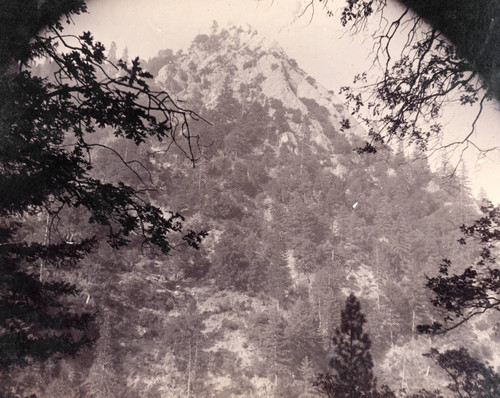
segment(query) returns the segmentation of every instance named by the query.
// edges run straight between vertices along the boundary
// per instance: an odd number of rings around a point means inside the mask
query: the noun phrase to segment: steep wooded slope
[[[209,121],[192,126],[199,135],[203,154],[194,170],[182,161],[182,155],[159,142],[139,153],[115,139],[103,138],[128,160],[139,159],[150,171],[156,190],[150,195],[157,204],[182,213],[192,226],[210,231],[200,252],[182,250],[166,259],[153,252],[99,250],[77,271],[66,275],[82,287],[82,304],[100,311],[100,330],[95,348],[76,359],[44,365],[35,373],[13,373],[12,380],[26,393],[36,392],[40,397],[51,397],[62,389],[65,396],[128,397],[216,397],[311,396],[311,378],[326,367],[332,334],[339,323],[340,308],[351,291],[361,298],[379,379],[393,386],[413,389],[443,383],[442,375],[420,354],[434,344],[415,335],[416,324],[436,318],[425,289],[425,274],[435,274],[441,258],[448,257],[463,265],[475,250],[457,246],[458,225],[476,216],[477,206],[468,190],[465,174],[449,179],[445,164],[440,172],[432,172],[422,154],[385,149],[374,155],[357,155],[352,149],[363,141],[354,128],[341,131],[349,118],[337,97],[319,85],[276,45],[260,37],[253,29],[237,27],[198,36],[188,50],[176,54],[166,49],[145,65],[157,74],[156,83]],[[486,349],[477,339],[478,328],[438,341],[440,347],[459,339],[480,357],[495,362],[494,350]],[[101,171],[132,182],[135,177],[123,171],[117,159],[103,150],[95,160],[102,164]],[[493,323],[480,327],[488,344],[495,328]],[[77,217],[68,233],[79,233]],[[150,177],[140,166],[136,171]]]

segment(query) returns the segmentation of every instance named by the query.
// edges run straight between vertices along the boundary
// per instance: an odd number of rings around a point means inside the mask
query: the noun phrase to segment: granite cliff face
[[[324,106],[332,106],[332,118],[339,118],[343,112],[342,107],[338,107],[341,101],[317,83],[302,70],[298,66],[295,60],[289,58],[277,43],[261,37],[255,29],[233,27],[211,36],[199,35],[185,54],[181,55],[177,61],[177,68],[186,72],[191,72],[199,77],[192,76],[195,83],[202,79],[204,87],[208,81],[208,87],[203,88],[202,93],[209,98],[214,98],[222,91],[223,83],[231,79],[231,86],[236,91],[243,85],[258,85],[259,89],[249,93],[255,95],[258,90],[265,97],[278,99],[291,108],[305,112],[308,108],[300,101],[301,97],[312,99]],[[167,65],[158,72],[157,81],[164,84],[170,84],[173,77],[183,88],[180,94],[191,95],[194,87],[193,82],[175,74],[172,76],[170,67]],[[214,106],[213,102],[209,100],[207,106]]]

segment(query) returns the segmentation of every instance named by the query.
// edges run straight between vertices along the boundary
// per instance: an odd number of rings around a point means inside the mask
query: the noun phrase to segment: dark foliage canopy
[[[389,16],[387,0],[347,0],[340,14],[341,23],[356,34],[367,29],[373,30],[373,63],[381,68],[381,72],[375,79],[364,73],[355,77],[355,86],[341,88],[357,117],[366,123],[371,140],[358,151],[372,153],[387,143],[402,140],[416,144],[423,149],[449,149],[475,147],[481,154],[491,149],[480,146],[472,140],[477,120],[482,113],[485,100],[500,99],[498,67],[500,60],[499,42],[500,30],[499,20],[500,6],[496,0],[460,1],[399,0],[396,4],[400,13],[395,17]],[[459,139],[443,146],[440,141],[442,129],[439,119],[444,104],[453,100],[465,105],[479,104],[477,114],[469,130]],[[330,16],[336,16],[335,5],[326,0],[317,0]],[[316,2],[312,0],[309,5],[313,10]]]
[[[167,255],[176,243],[197,248],[205,232],[185,231],[181,214],[167,212],[151,203],[147,196],[150,186],[133,167],[116,152],[109,148],[110,153],[120,159],[123,167],[140,180],[139,188],[121,182],[113,183],[97,178],[93,170],[92,154],[96,148],[105,148],[95,136],[105,129],[115,136],[139,145],[152,138],[175,146],[193,162],[197,159],[197,138],[190,135],[189,123],[196,115],[177,106],[167,93],[151,89],[149,81],[152,76],[142,68],[137,57],[130,64],[120,60],[115,66],[108,61],[102,44],[94,40],[90,31],[78,36],[64,35],[61,17],[69,22],[72,14],[86,12],[85,2],[80,0],[16,1],[10,0],[0,5],[0,312],[0,366],[5,369],[13,365],[25,365],[34,360],[44,360],[53,356],[74,355],[84,346],[89,344],[88,327],[94,315],[77,309],[71,299],[79,291],[71,283],[43,278],[42,267],[73,267],[95,247],[98,237],[91,236],[75,241],[66,239],[58,233],[58,226],[69,220],[62,217],[75,209],[87,215],[88,222],[104,228],[107,242],[116,249],[137,241],[140,247],[157,247]],[[47,217],[45,238],[40,241],[30,238],[23,227],[27,219],[39,219]],[[44,57],[54,64],[55,72],[49,79],[32,75],[30,65],[37,57]],[[177,243],[172,242],[171,232],[178,235]]]

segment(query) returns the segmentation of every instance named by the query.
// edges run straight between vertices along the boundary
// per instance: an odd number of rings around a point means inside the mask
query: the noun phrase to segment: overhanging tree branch
[[[398,15],[391,19],[386,15],[389,4],[386,0],[346,0],[340,15],[340,21],[353,35],[371,29],[374,43],[372,51],[373,65],[377,64],[381,69],[381,74],[371,73],[371,84],[356,86],[361,81],[368,78],[367,73],[355,78],[354,87],[343,87],[342,90],[353,112],[368,129],[369,139],[364,148],[359,148],[359,152],[375,152],[377,146],[400,140],[415,144],[424,150],[428,148],[430,141],[442,135],[443,131],[439,120],[444,105],[458,99],[462,105],[472,105],[478,103],[480,97],[487,101],[500,98],[499,79],[497,72],[500,61],[500,53],[494,40],[500,38],[500,29],[495,21],[500,17],[500,7],[497,2],[488,0],[473,2],[444,0],[438,3],[425,0],[403,0],[392,2],[393,10],[399,8]],[[483,155],[488,150],[475,143],[471,134],[467,134],[459,142],[464,147],[474,147]],[[330,17],[336,15],[333,2],[326,0],[314,0],[307,4],[310,8],[316,3],[321,3]],[[369,23],[374,16],[385,23]],[[481,115],[483,106],[483,100],[476,115]]]
[[[24,26],[22,32],[5,32],[17,45],[0,42],[0,343],[0,368],[7,369],[12,366],[24,366],[36,361],[76,354],[92,342],[87,330],[95,315],[75,307],[67,297],[77,295],[79,290],[71,283],[37,278],[32,271],[36,261],[59,267],[73,266],[97,245],[97,239],[92,237],[68,241],[58,231],[68,212],[83,209],[88,222],[107,230],[107,241],[114,249],[128,245],[133,237],[142,238],[142,244],[158,248],[166,255],[180,243],[197,248],[207,232],[185,229],[183,215],[164,210],[151,203],[146,182],[131,164],[137,164],[145,170],[143,163],[125,160],[115,149],[109,148],[126,170],[139,179],[142,186],[138,187],[97,177],[94,171],[95,162],[91,155],[92,148],[106,148],[106,143],[96,142],[96,132],[106,132],[140,145],[151,139],[166,143],[166,147],[176,146],[194,164],[201,154],[200,137],[190,132],[190,121],[203,119],[194,112],[181,107],[164,91],[151,89],[150,83],[152,76],[142,68],[137,57],[130,64],[120,61],[108,72],[104,46],[86,32],[79,36],[64,35],[60,17],[86,11],[82,0],[48,0],[44,2],[15,2],[10,0],[0,14],[0,27]],[[43,243],[19,240],[25,215],[36,216],[46,210],[49,215],[47,237]],[[57,70],[50,78],[34,77],[28,65],[37,57],[49,58]],[[50,231],[56,231],[60,237],[51,238]],[[9,15],[15,23],[3,20]],[[46,34],[39,33],[44,27]]]
[[[444,259],[440,267],[440,272],[438,276],[428,278],[427,287],[433,292],[432,305],[446,312],[445,325],[436,322],[431,325],[418,325],[419,332],[434,334],[443,334],[460,326],[477,316],[493,310],[500,311],[500,271],[494,254],[498,249],[498,244],[500,240],[500,209],[487,202],[482,207],[483,217],[477,220],[470,226],[462,225],[461,229],[464,235],[458,242],[463,245],[467,244],[467,240],[473,240],[479,243],[481,248],[477,262],[467,267],[460,273],[451,274],[452,264],[450,260]]]

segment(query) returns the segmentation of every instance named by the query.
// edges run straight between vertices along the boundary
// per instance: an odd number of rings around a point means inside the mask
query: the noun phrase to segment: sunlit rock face
[[[230,89],[232,95],[239,101],[256,101],[263,105],[277,99],[285,109],[298,111],[293,115],[289,115],[291,131],[280,131],[280,135],[292,133],[298,138],[305,135],[316,145],[328,150],[332,149],[329,135],[339,132],[341,121],[349,118],[345,112],[340,99],[323,87],[297,65],[296,61],[288,57],[278,43],[262,37],[252,28],[231,27],[215,34],[197,36],[188,50],[164,59],[165,64],[159,71],[155,81],[160,87],[175,92],[176,97],[185,101],[202,96],[205,106],[210,109],[216,108],[224,89]],[[301,122],[306,117],[310,121],[307,133]],[[356,129],[352,129],[341,134],[351,137]],[[271,105],[270,113],[275,112]]]

